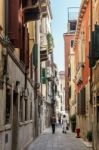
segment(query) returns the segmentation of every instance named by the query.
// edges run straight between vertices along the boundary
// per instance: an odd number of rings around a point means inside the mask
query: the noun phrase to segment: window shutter
[[[99,58],[99,25],[95,25],[95,59],[98,60]]]
[[[19,0],[9,0],[8,3],[9,1],[8,6],[8,36],[13,44],[14,44],[15,47],[19,47],[19,27],[18,16],[19,4]]]
[[[81,116],[82,112],[82,102],[81,91],[79,94],[79,113]]]
[[[91,42],[89,44],[89,67],[94,67],[95,63],[94,54],[95,56],[95,52],[94,49],[95,51],[94,44],[94,32],[92,32],[91,35]]]
[[[44,84],[46,84],[46,70],[47,69],[43,68],[41,70],[41,82]]]
[[[24,64],[25,62],[25,27],[23,26],[21,27],[20,28],[20,43],[21,47],[20,52],[20,59]]]
[[[33,64],[35,67],[36,68],[37,68],[38,62],[38,45],[36,44],[34,44],[33,49]]]
[[[28,29],[29,28],[25,27],[25,64],[27,69],[29,66],[29,36]]]
[[[69,98],[71,98],[71,85],[69,88]]]
[[[79,92],[77,95],[77,114],[79,115],[80,112],[79,111],[80,106],[79,103]]]
[[[81,107],[82,105],[81,110],[81,114],[84,115],[85,115],[85,109],[86,111],[85,102],[85,88],[83,88],[81,92],[81,99],[82,97],[81,102]]]

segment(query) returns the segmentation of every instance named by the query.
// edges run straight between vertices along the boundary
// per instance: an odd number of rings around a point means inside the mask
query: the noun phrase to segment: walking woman
[[[63,115],[62,121],[62,125],[63,133],[66,133],[67,124],[67,120],[66,115]]]

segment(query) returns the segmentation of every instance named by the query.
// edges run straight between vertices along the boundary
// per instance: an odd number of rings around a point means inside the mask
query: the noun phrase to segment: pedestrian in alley
[[[58,121],[61,126],[61,117],[60,118],[59,116]]]
[[[55,131],[56,119],[55,114],[53,114],[51,118],[51,120],[52,132],[54,135]]]
[[[62,122],[62,132],[65,133],[66,133],[67,124],[67,120],[66,115],[63,115]]]

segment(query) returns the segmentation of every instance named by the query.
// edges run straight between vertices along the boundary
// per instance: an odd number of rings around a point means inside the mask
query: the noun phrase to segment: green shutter
[[[47,69],[43,68],[41,70],[41,82],[44,84],[46,84],[46,70]]]
[[[33,64],[35,67],[36,69],[38,65],[38,45],[36,44],[34,44],[33,49]]]
[[[91,42],[89,44],[89,67],[94,67],[95,63],[95,53],[94,49],[95,51],[94,44],[94,32],[92,32],[91,35]]]
[[[99,58],[99,25],[95,25],[95,59],[98,60]]]
[[[90,46],[89,55],[89,67],[94,67],[96,63],[96,62],[99,58],[99,25],[95,25],[95,32],[94,30],[91,34],[91,40],[90,45],[89,48]]]

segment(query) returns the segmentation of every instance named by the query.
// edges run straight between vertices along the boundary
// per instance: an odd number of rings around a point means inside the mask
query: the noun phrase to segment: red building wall
[[[77,94],[84,86],[85,88],[85,85],[87,85],[90,74],[89,61],[89,57],[88,59],[89,53],[89,40],[90,36],[89,38],[90,32],[89,20],[90,16],[89,18],[90,13],[89,15],[90,9],[90,3],[88,3],[86,10],[82,19],[82,23],[81,24],[79,33],[78,37],[78,41],[79,40],[81,32],[82,26],[83,23],[84,27],[84,31],[83,31],[85,35],[85,61],[84,66],[82,70],[82,77],[83,81],[80,85],[76,85],[76,90]],[[77,40],[76,44],[77,43],[75,46],[74,51],[75,49],[75,70],[77,67],[79,58],[78,58],[79,56],[78,52],[79,50],[78,46],[79,48],[79,43]],[[83,51],[82,52],[83,54]]]
[[[65,107],[67,111],[69,108],[69,78],[68,74],[69,74],[68,70],[69,64],[69,56],[71,45],[71,40],[74,40],[74,34],[72,33],[65,33],[64,36],[64,53],[65,67]]]

